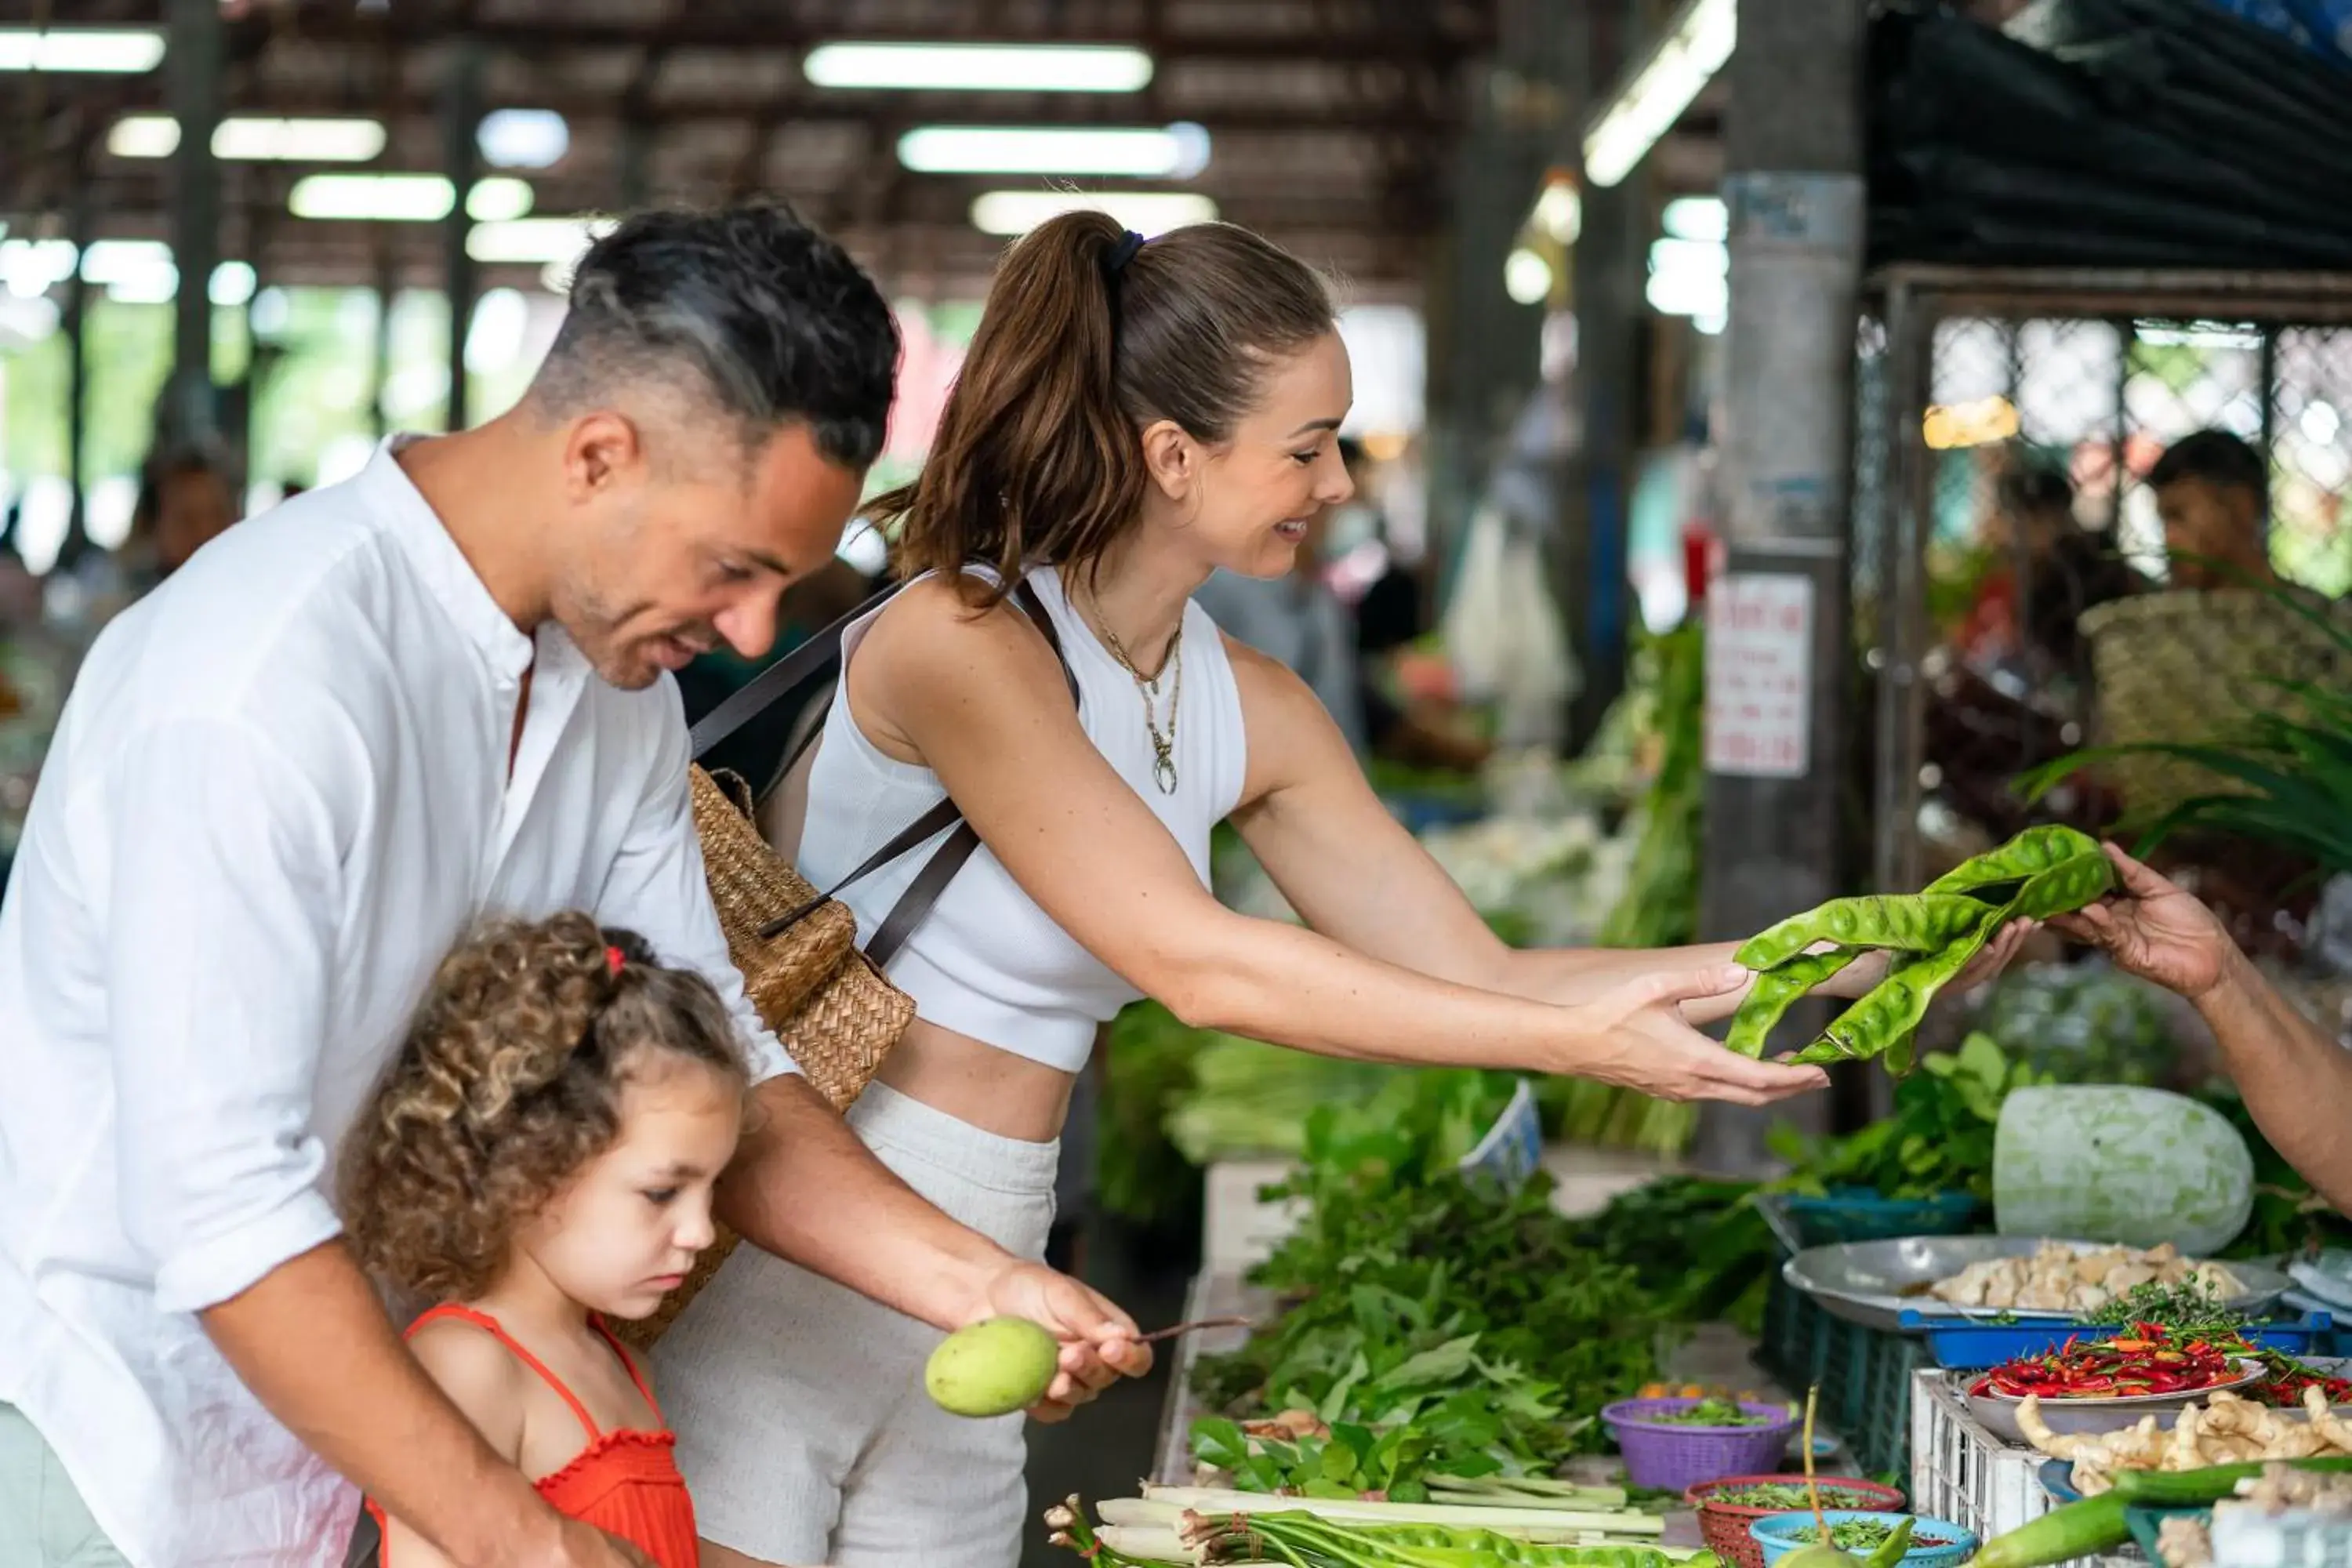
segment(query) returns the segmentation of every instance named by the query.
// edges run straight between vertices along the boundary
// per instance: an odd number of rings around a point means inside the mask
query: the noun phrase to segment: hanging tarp
[[[1906,260],[1988,265],[2289,269],[2352,268],[2352,64],[2208,0],[2040,0],[2000,30],[1965,19],[1927,0],[1902,0],[1881,10],[1872,30],[1870,83],[1871,254],[1874,263]]]

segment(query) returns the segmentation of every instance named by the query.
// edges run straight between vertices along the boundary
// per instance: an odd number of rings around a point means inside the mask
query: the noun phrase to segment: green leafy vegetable
[[[1225,1417],[1244,1419],[1285,1410],[1310,1413],[1318,1430],[1294,1437],[1244,1431],[1235,1419],[1195,1425],[1195,1454],[1250,1489],[1297,1489],[1314,1496],[1379,1490],[1398,1500],[1425,1501],[1429,1478],[1547,1473],[1573,1452],[1602,1443],[1592,1417],[1607,1400],[1653,1379],[1672,1318],[1631,1270],[1578,1244],[1576,1226],[1549,1207],[1549,1179],[1539,1173],[1514,1194],[1466,1179],[1454,1168],[1503,1105],[1502,1083],[1470,1072],[1403,1077],[1364,1107],[1328,1107],[1310,1119],[1305,1164],[1268,1196],[1305,1200],[1303,1224],[1252,1278],[1281,1297],[1285,1310],[1233,1354],[1202,1358],[1194,1378],[1204,1403]]]

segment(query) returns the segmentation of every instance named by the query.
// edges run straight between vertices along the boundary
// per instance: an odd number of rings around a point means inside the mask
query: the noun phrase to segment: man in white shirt
[[[585,908],[709,974],[740,1018],[763,1112],[722,1193],[722,1215],[749,1238],[940,1327],[1013,1311],[1052,1324],[1068,1343],[1049,1415],[1150,1362],[1130,1321],[1095,1294],[957,1226],[895,1181],[795,1075],[743,997],[706,893],[684,785],[688,743],[669,671],[722,640],[747,656],[767,647],[785,584],[829,561],[885,431],[898,339],[879,293],[840,249],[779,208],[634,217],[583,261],[566,323],[522,405],[472,433],[384,445],[363,473],[229,532],[106,631],[84,668],[40,781],[0,924],[0,1565],[339,1563],[362,1488],[459,1564],[614,1568],[634,1558],[594,1531],[559,1519],[422,1374],[342,1245],[327,1193],[337,1146],[443,951],[483,914]]]

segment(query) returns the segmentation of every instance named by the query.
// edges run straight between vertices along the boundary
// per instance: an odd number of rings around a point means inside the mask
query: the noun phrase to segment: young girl
[[[362,1262],[387,1282],[440,1301],[408,1330],[415,1356],[499,1453],[517,1465],[554,1508],[636,1547],[658,1568],[696,1568],[695,1513],[672,1453],[674,1442],[641,1371],[602,1321],[648,1316],[712,1240],[711,1188],[735,1150],[747,1081],[728,1013],[700,974],[663,966],[640,938],[570,912],[541,922],[492,925],[445,959],[400,1054],[346,1144],[342,1214]],[[383,1568],[437,1568],[445,1559],[371,1502],[383,1532]]]

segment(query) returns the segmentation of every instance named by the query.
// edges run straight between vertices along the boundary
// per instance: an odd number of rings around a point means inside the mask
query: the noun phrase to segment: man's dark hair
[[[876,285],[840,246],[803,222],[788,205],[763,202],[711,211],[656,210],[635,215],[593,245],[579,263],[570,294],[570,310],[532,385],[532,399],[559,416],[591,407],[625,382],[639,378],[687,382],[738,422],[747,446],[757,446],[785,424],[805,425],[826,458],[853,470],[869,467],[883,446],[899,350],[897,323]]]
[[[2238,488],[2251,492],[2259,500],[2266,497],[2268,485],[2265,460],[2251,445],[2229,432],[2210,428],[2191,434],[2170,446],[2149,472],[2147,483],[2157,490],[2180,479],[2201,479],[2218,488]]]

